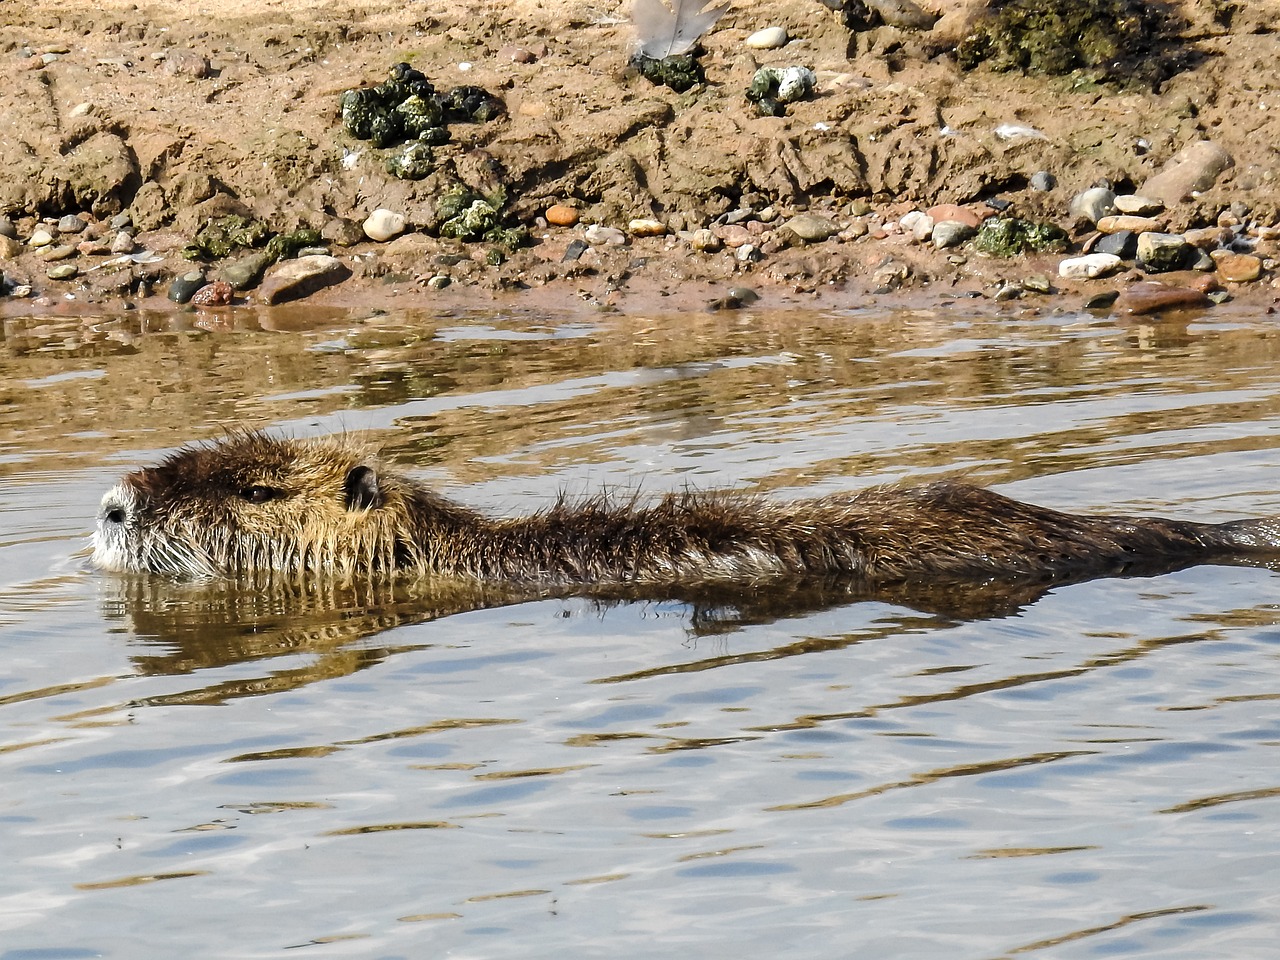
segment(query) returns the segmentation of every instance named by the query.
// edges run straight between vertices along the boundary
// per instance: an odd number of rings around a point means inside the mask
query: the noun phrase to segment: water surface
[[[1218,520],[1280,512],[1280,341],[1270,318],[1231,314],[1141,327],[1075,314],[978,314],[959,303],[938,310],[632,317],[237,315],[6,320],[0,350],[0,826],[0,960],[100,957],[726,957],[1272,957],[1280,908],[1275,821],[1280,810],[1280,617],[1276,572],[1264,566],[1198,567],[1155,578],[1111,579],[1024,593],[806,590],[635,599],[471,593],[432,583],[397,590],[323,587],[284,596],[106,576],[87,570],[82,555],[98,497],[122,470],[242,423],[303,435],[358,431],[412,473],[486,511],[534,510],[564,491],[730,487],[782,496],[852,490],[882,482],[958,475],[1049,506]]]

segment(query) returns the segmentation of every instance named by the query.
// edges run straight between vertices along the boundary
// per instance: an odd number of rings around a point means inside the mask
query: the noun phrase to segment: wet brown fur
[[[587,584],[747,582],[781,577],[837,575],[877,582],[924,578],[1061,580],[1126,571],[1146,565],[1196,562],[1280,551],[1280,522],[1268,519],[1209,524],[1154,518],[1073,515],[1015,501],[982,488],[945,481],[917,487],[879,487],[857,493],[787,502],[723,493],[675,493],[652,502],[603,498],[565,502],[523,518],[491,518],[435,494],[420,484],[381,467],[369,452],[347,439],[293,440],[243,432],[213,444],[184,448],[161,463],[132,473],[105,497],[95,540],[94,562],[107,569],[198,577],[322,573],[340,576],[409,575],[523,583]]]

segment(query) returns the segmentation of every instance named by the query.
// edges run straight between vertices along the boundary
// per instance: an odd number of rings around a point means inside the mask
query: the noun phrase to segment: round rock
[[[806,242],[821,242],[839,233],[840,229],[839,225],[830,219],[810,214],[799,214],[786,221],[783,227],[800,240]]]
[[[78,274],[78,267],[74,264],[60,264],[60,265],[49,268],[46,274],[50,280],[67,280],[75,278]]]
[[[932,241],[937,249],[947,249],[960,245],[976,235],[976,228],[967,223],[958,221],[942,221],[934,225],[932,233]]]
[[[598,224],[592,224],[584,231],[584,238],[588,243],[593,245],[622,246],[626,244],[626,235],[619,229]]]
[[[1064,259],[1059,265],[1059,276],[1064,279],[1093,279],[1113,273],[1122,266],[1122,261],[1119,257],[1112,254],[1100,253],[1095,253],[1080,257]]]
[[[781,26],[772,26],[757,31],[749,36],[745,42],[747,46],[756,49],[775,49],[784,46],[790,39],[787,29]]]
[[[1072,218],[1085,219],[1095,224],[1104,217],[1114,212],[1115,208],[1114,204],[1115,196],[1114,191],[1101,187],[1094,187],[1076,195],[1071,201],[1069,207],[1069,213]]]
[[[1114,204],[1117,211],[1123,214],[1128,214],[1136,216],[1151,216],[1162,212],[1165,208],[1164,204],[1157,200],[1138,195],[1125,195],[1115,197]]]
[[[1137,258],[1140,264],[1151,272],[1162,272],[1179,269],[1185,265],[1188,251],[1192,249],[1181,235],[1153,232],[1141,233],[1137,242]]]
[[[562,204],[554,204],[546,209],[544,215],[549,224],[567,227],[577,224],[579,217],[579,212],[575,208]]]
[[[1225,281],[1239,283],[1255,281],[1260,277],[1262,269],[1262,260],[1257,256],[1222,250],[1211,253],[1219,277]]]
[[[404,216],[389,210],[380,208],[372,212],[363,224],[363,229],[366,236],[377,242],[385,242],[403,233],[406,228],[406,221]]]

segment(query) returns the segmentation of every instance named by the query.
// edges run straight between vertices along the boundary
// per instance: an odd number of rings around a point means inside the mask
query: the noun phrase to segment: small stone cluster
[[[88,213],[70,214],[44,220],[31,231],[24,247],[15,224],[7,218],[0,218],[0,262],[16,259],[29,248],[34,250],[39,261],[47,265],[45,273],[50,280],[73,280],[85,270],[99,270],[114,266],[118,268],[132,267],[147,258],[146,252],[139,254],[132,222],[128,214],[119,214],[104,223]],[[29,284],[7,284],[14,295],[25,296],[30,292]]]

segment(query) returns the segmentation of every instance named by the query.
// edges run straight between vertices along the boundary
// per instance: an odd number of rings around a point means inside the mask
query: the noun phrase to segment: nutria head
[[[341,574],[393,569],[397,564],[397,545],[405,543],[405,496],[412,498],[413,488],[392,477],[383,483],[376,459],[357,443],[342,437],[301,441],[244,431],[212,444],[184,447],[157,465],[131,473],[104,496],[98,515],[91,562],[100,568],[121,572],[152,572],[181,577],[200,578],[279,572],[331,572]]]

